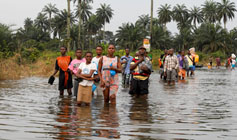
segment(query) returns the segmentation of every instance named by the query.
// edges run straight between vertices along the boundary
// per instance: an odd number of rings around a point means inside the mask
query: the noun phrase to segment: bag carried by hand
[[[53,83],[55,79],[55,77],[54,76],[50,76],[49,80],[48,81],[49,84],[52,85],[53,85]]]

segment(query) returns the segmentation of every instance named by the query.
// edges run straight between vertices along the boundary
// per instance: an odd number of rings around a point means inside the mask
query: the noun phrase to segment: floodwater
[[[196,71],[195,76],[184,81],[180,81],[174,86],[168,86],[159,80],[159,74],[153,73],[150,80],[150,93],[147,99],[130,97],[127,90],[120,89],[117,98],[117,106],[108,105],[104,105],[103,98],[99,96],[95,96],[90,107],[77,107],[75,99],[67,96],[59,97],[57,89],[57,78],[54,86],[47,85],[47,78],[32,77],[20,80],[14,80],[0,81],[0,140],[46,140],[50,139],[73,140],[97,140],[110,139],[133,140],[178,140],[182,139],[197,140],[216,140],[220,139],[237,140],[237,71],[231,71],[223,69],[219,70],[213,70],[201,69]]]

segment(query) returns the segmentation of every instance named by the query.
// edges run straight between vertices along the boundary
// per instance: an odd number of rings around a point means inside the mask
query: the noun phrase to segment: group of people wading
[[[184,80],[187,74],[188,77],[194,75],[195,67],[196,69],[196,64],[199,60],[199,56],[195,54],[195,50],[196,49],[193,48],[189,49],[186,55],[185,56],[185,51],[179,51],[177,55],[174,54],[174,50],[173,49],[167,50],[164,51],[164,54],[161,55],[159,59],[160,73],[160,78],[166,81],[167,81],[168,85],[174,85],[176,80],[177,79]]]
[[[73,92],[77,99],[77,103],[79,106],[83,103],[86,105],[90,105],[92,98],[92,94],[101,95],[103,94],[105,103],[116,104],[116,95],[118,91],[119,85],[119,80],[118,73],[122,73],[122,84],[124,88],[130,88],[129,94],[137,96],[142,96],[146,97],[149,92],[148,90],[149,78],[152,71],[152,65],[150,57],[147,56],[146,48],[142,46],[137,50],[135,57],[130,56],[130,52],[129,48],[125,48],[126,55],[120,58],[114,55],[116,49],[114,45],[110,44],[108,48],[106,57],[102,55],[104,49],[100,46],[96,46],[96,55],[94,58],[92,52],[86,52],[83,57],[83,49],[77,49],[75,53],[76,57],[74,60],[69,56],[66,55],[67,50],[64,46],[60,48],[61,56],[56,58],[55,70],[52,76],[54,77],[59,70],[59,87],[60,95],[64,95],[64,90],[67,89],[68,94],[72,96],[72,88],[74,88]],[[72,80],[74,77],[74,85]]]

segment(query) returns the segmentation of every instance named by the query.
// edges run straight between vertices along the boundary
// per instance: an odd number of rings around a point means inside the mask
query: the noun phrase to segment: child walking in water
[[[82,62],[79,67],[79,69],[77,75],[78,78],[82,78],[83,79],[82,82],[79,83],[78,94],[77,98],[77,102],[79,106],[83,103],[84,103],[89,106],[91,102],[92,97],[92,93],[93,77],[95,71],[97,70],[96,65],[95,63],[91,63],[91,62],[93,55],[91,52],[87,52],[85,56],[86,60],[86,62]]]
[[[117,103],[116,102],[116,96],[118,89],[119,84],[118,73],[121,73],[121,65],[120,61],[118,57],[114,56],[115,50],[115,46],[113,45],[109,45],[108,50],[108,55],[101,58],[99,62],[98,73],[100,77],[101,81],[101,87],[105,89],[103,91],[104,97],[104,101],[105,103],[109,103],[109,101],[113,104]]]

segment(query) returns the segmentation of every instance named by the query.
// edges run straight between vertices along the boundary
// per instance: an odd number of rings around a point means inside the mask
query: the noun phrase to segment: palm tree
[[[218,20],[217,9],[217,3],[211,0],[207,1],[202,5],[202,13],[203,11],[205,21],[209,23],[214,23]]]
[[[188,18],[189,20],[189,15],[187,7],[183,4],[181,5],[177,4],[173,9],[173,16],[174,22],[175,20],[178,24],[178,28],[181,30],[182,28],[186,28],[187,26],[188,24],[189,26],[189,22]]]
[[[140,26],[139,26],[135,24],[135,25],[131,23],[130,25],[130,23],[126,23],[119,27],[119,28],[116,32],[118,33],[114,36],[116,36],[116,42],[119,46],[124,48],[128,47],[132,50],[136,49],[134,48],[137,47],[138,47],[142,45],[142,41],[146,35],[144,33],[140,28]]]
[[[7,49],[3,47],[8,44],[5,43],[7,43],[8,41],[9,43],[12,38],[12,32],[13,32],[10,28],[10,26],[3,24],[0,23],[0,49],[1,51],[5,49]]]
[[[201,51],[208,53],[217,51],[219,50],[225,52],[228,50],[227,45],[225,45],[224,41],[224,37],[226,33],[223,29],[219,24],[215,25],[215,24],[206,23],[204,24],[203,24],[199,27],[194,36],[194,44],[199,47]]]
[[[151,11],[150,24],[150,40],[152,43],[152,38],[153,24],[153,10],[154,2],[155,1],[151,0]]]
[[[24,29],[26,30],[30,30],[31,27],[32,29],[34,22],[31,18],[26,18],[24,21]]]
[[[231,20],[235,17],[235,16],[234,12],[236,11],[235,4],[234,2],[230,2],[229,0],[222,0],[222,3],[217,2],[219,3],[217,3],[218,7],[218,16],[220,20],[223,19],[224,27],[226,30],[226,24],[228,19]]]
[[[71,17],[71,12],[70,7],[71,9],[70,5],[70,1],[72,0],[67,0],[67,7],[68,5],[67,14],[67,42],[66,40],[67,44],[67,48],[69,52],[70,46],[70,41],[71,43],[70,35],[71,25],[70,27],[71,23],[70,19]]]
[[[15,53],[13,53],[16,49],[15,45],[14,43],[15,39],[13,39],[13,30],[11,30],[11,26],[10,26],[3,24],[0,23],[0,50],[1,54],[0,58],[3,59],[1,58],[6,58],[13,55]]]
[[[88,20],[90,17],[92,13],[91,11],[92,9],[91,5],[88,3],[83,2],[81,5],[81,11],[80,12],[83,25],[87,20],[88,22]],[[79,12],[77,7],[76,11],[76,15],[74,16],[79,17]]]
[[[49,28],[49,23],[47,19],[46,13],[39,13],[36,19],[35,20],[35,26],[42,31],[45,32],[49,29],[48,26]]]
[[[232,51],[236,53],[237,51],[237,28],[235,28],[231,30],[229,34],[230,40],[230,47],[234,50]]]
[[[92,8],[89,3],[88,3],[84,1],[81,3],[80,10],[82,11],[77,11],[79,10],[77,7],[76,11],[76,15],[79,19],[80,20],[79,22],[80,26],[78,26],[78,31],[79,31],[81,32],[77,34],[79,35],[77,36],[80,36],[80,40],[79,37],[78,37],[78,41],[79,40],[77,44],[79,48],[83,48],[84,50],[84,43],[85,39],[84,41],[83,36],[81,41],[81,34],[85,35],[83,34],[85,34],[84,31],[81,26],[83,25],[81,24],[85,24],[85,21],[86,23],[89,19],[92,13],[90,10],[92,10]],[[79,16],[80,13],[80,18]]]
[[[190,15],[190,19],[189,19],[192,23],[193,21],[194,26],[196,27],[197,22],[198,24],[203,22],[204,20],[203,14],[201,10],[201,8],[194,6],[195,7],[191,8],[190,12],[189,10]]]
[[[43,8],[43,12],[47,13],[49,16],[49,30],[51,34],[52,31],[51,27],[52,21],[52,14],[57,14],[59,11],[56,7],[55,3],[53,6],[50,2],[48,5],[47,5]]]
[[[78,11],[77,15],[78,14],[79,21],[78,28],[78,48],[80,48],[84,49],[84,46],[81,47],[81,40],[80,42],[81,36],[81,32],[82,18],[82,13],[81,15],[82,11],[82,2],[85,3],[89,3],[94,1],[92,0],[82,0],[84,1],[80,0],[74,0],[74,3],[78,2],[77,8],[78,8],[77,12]],[[83,42],[82,44],[84,44]]]
[[[65,27],[67,26],[67,21],[68,13],[66,9],[65,9],[61,11],[52,19],[52,26],[54,33],[54,37],[58,36],[60,40],[63,36],[64,39],[66,36],[66,31]],[[70,19],[72,25],[75,21],[74,16],[71,16]]]
[[[88,33],[89,33],[89,49],[91,49],[92,43],[92,36],[97,34],[97,33],[102,26],[101,25],[99,21],[98,22],[98,17],[96,15],[92,15],[92,17],[91,15],[88,21],[87,21],[85,25]]]
[[[159,49],[164,50],[162,49],[170,48],[172,44],[171,35],[171,33],[164,29],[165,28],[161,25],[157,26],[153,26],[153,39],[151,43],[153,46],[153,48]]]
[[[97,9],[96,13],[99,21],[103,26],[104,24],[104,29],[103,38],[104,40],[105,34],[105,25],[106,23],[110,23],[110,21],[113,15],[113,9],[109,6],[111,5],[101,4],[101,7]]]
[[[138,17],[140,18],[136,21],[136,25],[137,24],[142,27],[142,28],[144,31],[148,31],[149,29],[150,22],[150,18],[148,14],[146,15],[142,15]]]
[[[158,15],[159,21],[161,24],[165,24],[164,25],[165,29],[164,27],[165,31],[167,28],[166,29],[166,25],[169,21],[170,23],[172,19],[172,14],[171,5],[166,4],[164,5],[160,5],[162,6],[158,9],[157,13],[158,11]]]

